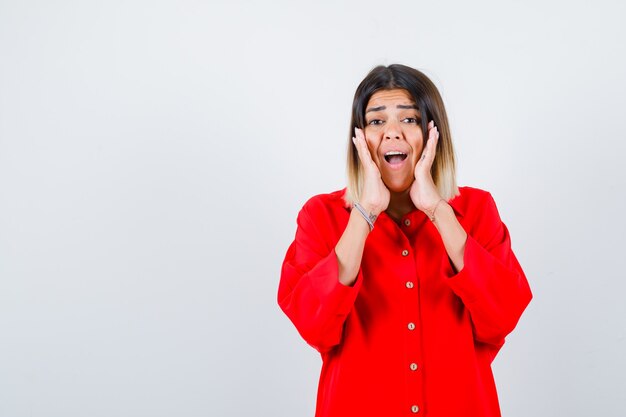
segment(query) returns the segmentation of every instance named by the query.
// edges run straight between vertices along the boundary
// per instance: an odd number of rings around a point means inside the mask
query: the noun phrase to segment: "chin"
[[[402,193],[406,192],[410,189],[412,182],[404,181],[388,181],[384,180],[385,185],[389,190],[390,192],[397,193]]]

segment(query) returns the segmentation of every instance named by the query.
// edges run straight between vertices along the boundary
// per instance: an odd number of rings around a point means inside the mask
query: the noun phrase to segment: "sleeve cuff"
[[[466,303],[470,303],[475,299],[479,297],[481,292],[484,291],[484,282],[475,272],[478,265],[490,263],[486,259],[491,257],[488,251],[481,246],[472,236],[468,234],[465,246],[463,258],[464,265],[462,270],[456,273],[453,268],[451,262],[447,256],[444,259],[446,264],[443,269],[448,283],[455,293],[457,293]]]
[[[326,308],[333,308],[339,314],[348,314],[351,310],[362,284],[362,273],[360,268],[355,283],[351,286],[347,286],[341,283],[338,278],[338,272],[339,266],[335,251],[333,249],[326,257],[319,261],[315,267],[309,273],[309,277],[316,277],[312,280],[311,284],[321,303]]]

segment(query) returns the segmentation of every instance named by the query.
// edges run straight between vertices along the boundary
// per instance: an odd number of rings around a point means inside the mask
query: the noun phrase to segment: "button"
[[[405,226],[410,226],[411,222],[409,219],[405,219],[404,222]]]
[[[409,252],[409,251],[405,249],[405,250],[402,251],[402,256],[406,256],[404,257],[408,256]]]
[[[413,405],[411,408],[411,412],[414,413],[418,413],[419,411],[419,407],[417,405]]]
[[[415,328],[415,324],[411,322],[409,323],[408,324],[408,329],[410,330],[414,330]]]
[[[412,371],[416,371],[418,369],[418,365],[416,363],[412,363],[410,364],[410,368]]]
[[[406,288],[411,289],[415,286],[414,285],[413,282],[409,281],[407,281],[405,285],[406,285]]]

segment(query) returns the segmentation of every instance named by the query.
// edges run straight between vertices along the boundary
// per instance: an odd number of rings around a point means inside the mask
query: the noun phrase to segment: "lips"
[[[389,151],[384,154],[384,157],[387,162],[391,165],[399,165],[403,163],[406,159],[408,155],[406,153],[399,151]]]

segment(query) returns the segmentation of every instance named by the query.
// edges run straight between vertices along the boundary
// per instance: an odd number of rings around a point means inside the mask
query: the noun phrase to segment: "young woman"
[[[360,84],[354,96],[348,153],[348,188],[311,198],[300,211],[295,239],[284,259],[277,302],[307,342],[321,353],[323,362],[318,391],[316,417],[386,416],[476,417],[501,415],[490,365],[532,297],[526,278],[512,250],[508,230],[501,220],[493,199],[486,190],[456,186],[454,153],[445,109],[437,88],[423,73],[401,64],[374,68]]]

